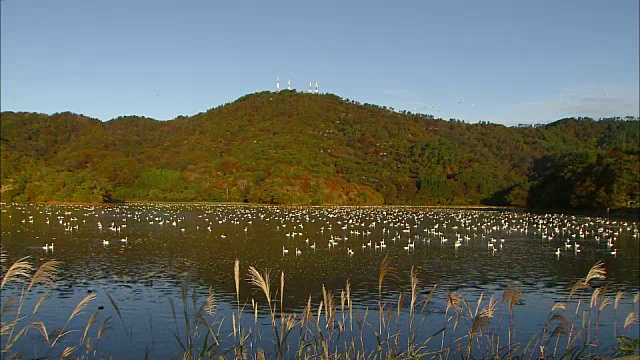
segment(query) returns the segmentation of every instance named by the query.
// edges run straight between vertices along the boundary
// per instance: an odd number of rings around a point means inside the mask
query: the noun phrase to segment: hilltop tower
[[[312,82],[310,79],[309,84],[309,85],[306,91],[307,93],[311,93],[312,91]]]
[[[318,82],[316,79],[315,86],[315,94],[318,94],[319,92]]]
[[[291,90],[291,80],[289,76],[288,81],[288,85],[287,89],[290,90]]]
[[[279,76],[277,77],[276,88],[276,92],[279,92],[280,86],[279,80]]]

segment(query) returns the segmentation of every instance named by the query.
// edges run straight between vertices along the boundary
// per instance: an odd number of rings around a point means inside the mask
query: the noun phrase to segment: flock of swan
[[[508,246],[516,238],[535,238],[549,245],[550,253],[559,258],[564,255],[579,255],[586,244],[592,250],[612,256],[618,256],[617,242],[623,232],[628,232],[636,242],[640,233],[636,222],[614,221],[599,217],[583,217],[553,214],[534,214],[521,212],[417,207],[302,207],[189,204],[133,204],[112,206],[62,205],[39,205],[3,204],[3,214],[10,205],[15,211],[8,215],[17,217],[11,223],[27,228],[37,225],[56,226],[71,235],[89,227],[95,234],[94,242],[105,247],[117,245],[129,246],[128,224],[147,231],[175,231],[176,236],[186,236],[193,233],[219,241],[250,235],[258,240],[267,230],[274,236],[282,238],[282,256],[300,256],[307,252],[326,251],[343,251],[350,257],[361,251],[403,251],[411,253],[418,247],[437,246],[458,252],[467,247],[478,249],[484,248],[488,254],[494,255]],[[54,241],[40,247],[47,252],[54,252]],[[131,237],[132,244],[141,239]]]

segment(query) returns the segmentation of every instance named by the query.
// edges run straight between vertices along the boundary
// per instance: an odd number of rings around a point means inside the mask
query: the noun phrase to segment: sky
[[[181,115],[189,116],[229,102],[247,94],[275,89],[277,76],[283,89],[290,77],[293,88],[304,92],[310,80],[319,83],[319,91],[366,103],[471,122],[486,121],[507,125],[546,123],[570,116],[601,117],[639,115],[639,0],[466,0],[381,1],[377,0],[270,1],[158,0],[1,0],[0,105],[2,111],[29,111],[49,114],[68,111],[104,120],[131,114],[167,121]]]

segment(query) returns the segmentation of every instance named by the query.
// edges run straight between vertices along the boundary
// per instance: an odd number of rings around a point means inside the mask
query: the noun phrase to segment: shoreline
[[[26,205],[83,206],[98,206],[104,207],[135,204],[180,204],[184,205],[191,204],[228,206],[247,206],[304,207],[312,208],[319,207],[352,207],[357,208],[394,207],[417,208],[444,209],[499,210],[518,212],[528,212],[536,214],[557,214],[581,216],[607,218],[615,220],[626,220],[636,222],[640,222],[640,208],[618,208],[606,210],[601,209],[530,209],[521,207],[489,205],[421,205],[399,204],[369,205],[356,204],[352,205],[327,204],[323,205],[293,204],[274,204],[243,202],[220,202],[198,201],[165,201],[143,200],[138,200],[134,201],[110,202],[109,203],[91,202],[57,201],[32,202],[28,203],[8,203],[2,202],[1,205],[15,205],[19,204]]]

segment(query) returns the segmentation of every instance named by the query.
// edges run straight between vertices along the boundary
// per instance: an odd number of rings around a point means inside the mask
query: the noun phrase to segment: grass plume
[[[21,282],[28,281],[31,277],[31,272],[33,268],[32,264],[27,260],[31,257],[26,256],[16,261],[9,267],[4,276],[0,284],[0,288],[2,288],[7,284],[11,282]]]

